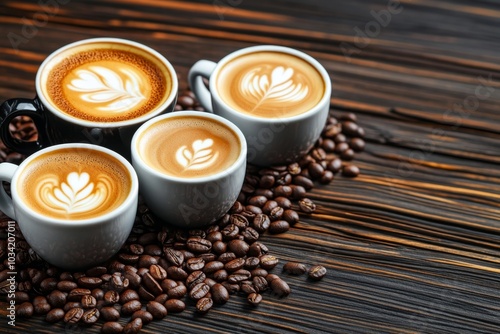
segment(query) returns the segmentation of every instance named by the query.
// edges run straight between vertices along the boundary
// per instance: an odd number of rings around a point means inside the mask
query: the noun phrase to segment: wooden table
[[[346,1],[310,0],[268,1],[250,0],[177,1],[127,0],[113,1],[53,0],[59,7],[42,7],[38,1],[5,0],[0,3],[0,99],[34,96],[34,82],[36,70],[45,57],[60,46],[84,38],[110,36],[132,39],[155,48],[171,61],[179,74],[181,90],[187,88],[186,73],[195,60],[203,58],[216,61],[236,49],[256,44],[280,44],[303,50],[318,59],[329,71],[334,87],[332,103],[335,113],[354,112],[367,133],[368,144],[365,152],[355,157],[363,175],[353,179],[338,177],[329,186],[316,186],[309,195],[318,205],[317,211],[285,234],[263,237],[264,241],[283,263],[292,260],[325,265],[329,272],[321,282],[311,283],[303,277],[285,277],[294,292],[285,300],[267,296],[259,308],[249,308],[243,298],[233,297],[228,304],[214,309],[204,316],[195,315],[192,309],[146,326],[143,333],[500,333],[500,50],[499,27],[500,5],[492,1],[411,0],[395,1],[350,0]],[[67,329],[62,324],[48,325],[39,316],[28,320],[17,319],[16,333],[97,333],[99,327]],[[0,333],[11,333],[12,329],[3,315],[0,319]],[[2,301],[0,309],[5,316],[6,304]]]

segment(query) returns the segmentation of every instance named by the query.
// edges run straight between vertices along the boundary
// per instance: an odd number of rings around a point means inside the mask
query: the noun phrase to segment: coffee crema
[[[267,118],[282,118],[295,116],[308,111],[319,103],[325,92],[325,86],[322,76],[315,67],[299,57],[285,53],[273,51],[260,51],[238,56],[222,66],[216,78],[216,89],[221,99],[232,108],[239,112],[255,116]]]
[[[225,170],[235,163],[241,151],[241,145],[238,137],[234,131],[215,120],[199,117],[183,116],[164,119],[154,123],[142,132],[137,142],[137,149],[143,161],[152,168],[168,175],[183,178],[194,178],[212,175]]]
[[[20,197],[25,204],[35,211],[42,215],[58,219],[76,220],[91,219],[113,211],[123,203],[129,195],[132,185],[132,180],[128,170],[119,160],[102,152],[84,148],[67,148],[49,152],[37,157],[26,165],[16,185]]]
[[[135,49],[131,46],[108,42],[85,44],[64,51],[53,59],[47,66],[46,80],[42,85],[46,97],[62,112],[76,118],[93,122],[111,122],[124,121],[140,117],[154,110],[166,100],[172,88],[172,78],[167,69],[161,64],[160,60],[139,49]]]

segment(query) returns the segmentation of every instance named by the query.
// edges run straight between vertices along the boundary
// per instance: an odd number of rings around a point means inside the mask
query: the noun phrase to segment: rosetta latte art
[[[75,72],[77,79],[73,79],[67,87],[76,92],[81,92],[80,97],[84,101],[95,104],[97,109],[106,112],[112,112],[117,113],[127,111],[138,105],[145,97],[141,91],[141,78],[134,71],[124,68],[118,69],[119,73],[107,68],[100,66],[89,66],[88,68],[80,69]]]
[[[213,151],[212,147],[215,142],[211,139],[207,139],[203,140],[195,140],[192,144],[192,150],[185,145],[181,146],[176,152],[176,159],[179,164],[183,166],[184,170],[201,170],[209,167],[214,164],[218,157],[219,153]]]
[[[261,67],[255,68],[244,75],[240,83],[241,93],[247,101],[251,102],[253,106],[251,112],[267,104],[274,104],[286,102],[294,102],[303,100],[308,94],[309,88],[301,83],[295,82],[293,77],[295,69],[278,66],[273,68]]]
[[[95,180],[90,180],[90,175],[87,173],[70,172],[67,176],[66,180],[61,183],[56,175],[47,175],[44,181],[39,184],[37,188],[37,193],[41,202],[49,209],[59,213],[72,214],[87,212],[97,209],[106,202],[111,193],[112,187],[112,181],[105,175],[101,175]]]

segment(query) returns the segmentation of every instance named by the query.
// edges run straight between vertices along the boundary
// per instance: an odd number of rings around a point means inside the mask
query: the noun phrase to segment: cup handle
[[[217,64],[214,62],[206,60],[200,60],[193,65],[188,74],[188,81],[191,88],[195,95],[198,99],[201,105],[209,112],[213,113],[212,101],[210,92],[203,82],[203,78],[209,79]]]
[[[9,149],[27,155],[31,154],[46,146],[47,146],[47,141],[43,130],[45,126],[45,118],[40,103],[37,98],[33,99],[16,98],[7,100],[0,105],[0,138]],[[9,128],[10,123],[16,116],[27,116],[32,119],[38,132],[38,137],[36,141],[26,142],[13,137]]]
[[[11,197],[5,191],[4,187],[0,186],[0,210],[4,213],[9,217],[16,220],[14,210],[13,201]],[[16,170],[18,166],[14,164],[5,162],[0,164],[0,183],[4,181],[10,183]]]

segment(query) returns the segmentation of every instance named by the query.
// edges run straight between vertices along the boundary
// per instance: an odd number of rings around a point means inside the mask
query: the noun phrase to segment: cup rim
[[[220,116],[211,113],[191,110],[185,110],[183,111],[178,111],[158,116],[146,122],[137,129],[132,139],[131,146],[131,154],[133,163],[137,163],[139,164],[150,173],[162,179],[190,184],[197,184],[216,180],[223,176],[224,176],[234,173],[241,165],[246,163],[247,149],[247,143],[245,137],[239,128],[232,122]],[[227,169],[211,175],[191,178],[183,178],[170,175],[161,172],[148,165],[142,158],[137,147],[140,135],[146,131],[150,126],[165,119],[180,117],[185,117],[187,116],[203,118],[207,118],[218,121],[228,127],[235,132],[240,142],[240,152],[236,160]]]
[[[11,182],[11,192],[13,201],[18,205],[22,205],[24,211],[32,217],[48,225],[52,225],[70,227],[78,227],[96,225],[100,224],[112,218],[122,215],[130,206],[135,204],[139,189],[139,183],[137,175],[132,165],[124,157],[112,150],[98,145],[83,143],[66,143],[62,144],[53,145],[36,152],[25,159],[18,167],[15,172]],[[131,187],[128,195],[120,205],[112,211],[100,216],[91,218],[70,220],[70,219],[53,218],[30,209],[28,205],[20,199],[17,189],[18,180],[27,165],[32,161],[38,157],[49,152],[67,148],[73,148],[77,149],[82,148],[100,152],[116,158],[127,170],[130,175],[131,181]]]
[[[326,102],[330,104],[332,86],[330,76],[324,67],[314,58],[306,53],[293,48],[279,45],[259,45],[243,48],[235,51],[222,58],[216,65],[210,76],[209,83],[209,88],[213,99],[217,100],[217,103],[224,106],[227,111],[243,119],[251,121],[257,121],[265,123],[293,122],[305,119],[321,111]],[[269,118],[241,113],[228,106],[220,96],[216,87],[216,79],[221,69],[225,65],[232,60],[242,55],[262,51],[271,51],[284,53],[292,55],[302,59],[312,65],[320,74],[323,80],[325,86],[323,96],[317,104],[309,110],[300,114],[288,117]]]
[[[36,93],[44,108],[48,110],[56,116],[68,122],[86,127],[113,128],[132,125],[139,124],[163,112],[174,102],[178,92],[178,79],[174,68],[170,62],[160,53],[149,46],[127,39],[111,37],[97,37],[76,41],[58,48],[46,57],[39,67],[36,74],[35,85]],[[63,52],[76,46],[92,43],[105,43],[105,42],[122,44],[131,46],[142,50],[149,53],[160,61],[168,70],[171,76],[172,88],[166,100],[153,111],[133,119],[114,122],[95,122],[74,117],[60,111],[51,104],[43,93],[41,86],[42,74],[43,70],[51,60]]]

